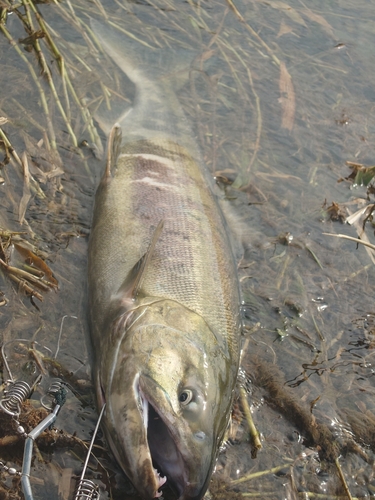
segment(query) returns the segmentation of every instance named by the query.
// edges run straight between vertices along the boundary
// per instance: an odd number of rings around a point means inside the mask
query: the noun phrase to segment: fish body
[[[228,422],[238,368],[240,351],[240,300],[236,269],[222,214],[213,193],[211,178],[202,162],[187,121],[170,84],[153,81],[145,69],[123,55],[122,42],[102,25],[93,22],[93,27],[105,49],[137,87],[134,106],[121,117],[110,133],[106,169],[97,192],[89,248],[89,302],[91,330],[96,359],[96,383],[99,405],[106,403],[103,425],[111,448],[119,463],[143,498],[150,499],[160,495],[159,489],[166,478],[180,500],[200,500],[205,493]]]

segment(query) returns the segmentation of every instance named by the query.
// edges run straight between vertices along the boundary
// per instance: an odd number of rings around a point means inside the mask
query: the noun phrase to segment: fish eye
[[[179,397],[179,401],[181,404],[181,405],[185,406],[190,403],[193,397],[193,393],[192,391],[188,389],[184,389],[180,394]]]

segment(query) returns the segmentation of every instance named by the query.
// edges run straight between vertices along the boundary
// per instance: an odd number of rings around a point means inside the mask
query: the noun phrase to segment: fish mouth
[[[182,445],[180,435],[176,421],[178,417],[174,412],[162,388],[154,381],[147,376],[142,375],[137,377],[135,391],[138,396],[139,405],[149,448],[149,452],[152,460],[156,480],[160,482],[158,489],[166,483],[168,478],[168,484],[177,496],[178,500],[201,498],[190,491],[195,487],[189,482],[186,466],[186,458],[181,450]],[[161,496],[162,492],[157,491],[157,497]]]

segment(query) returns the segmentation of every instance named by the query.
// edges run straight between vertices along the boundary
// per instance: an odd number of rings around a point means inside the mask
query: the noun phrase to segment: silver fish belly
[[[103,422],[108,442],[119,463],[144,499],[158,498],[165,477],[180,500],[201,499],[205,493],[228,422],[238,368],[240,351],[240,302],[236,268],[222,215],[212,190],[210,177],[201,161],[182,111],[171,88],[155,83],[121,54],[117,38],[106,28],[95,23],[94,28],[107,51],[136,85],[137,95],[134,108],[113,127],[109,137],[107,167],[97,192],[89,248],[89,266],[88,271],[91,330],[96,359],[96,383],[99,405],[107,403]],[[153,120],[147,122],[147,109],[153,113]]]

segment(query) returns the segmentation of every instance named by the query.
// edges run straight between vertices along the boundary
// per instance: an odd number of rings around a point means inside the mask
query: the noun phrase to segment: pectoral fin
[[[148,266],[151,261],[155,248],[164,226],[164,220],[161,220],[155,230],[152,237],[149,247],[145,253],[137,263],[133,267],[119,291],[120,294],[135,300],[141,288]]]

